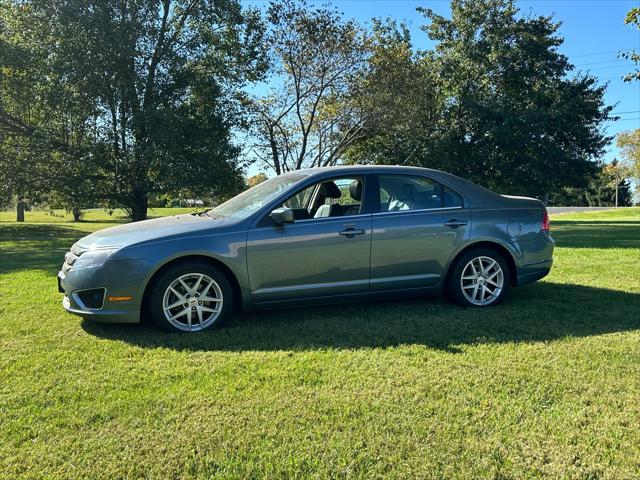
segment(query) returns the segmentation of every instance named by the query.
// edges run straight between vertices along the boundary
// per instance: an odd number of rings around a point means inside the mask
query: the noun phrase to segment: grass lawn
[[[640,209],[553,216],[551,229],[557,241],[554,270],[543,282],[514,290],[502,306],[480,311],[460,308],[434,298],[238,314],[221,329],[197,335],[162,334],[149,327],[90,324],[64,312],[54,279],[65,251],[77,238],[121,220],[97,211],[87,213],[87,222],[72,224],[65,218],[27,212],[28,223],[15,225],[12,212],[0,214],[0,476],[7,478],[367,478],[530,478],[631,479],[640,477]]]
[[[109,226],[103,224],[112,224],[123,223],[128,221],[125,211],[120,210],[116,210],[110,215],[106,213],[104,209],[90,209],[84,211],[81,220],[78,224],[85,223],[91,223],[96,224],[90,229],[95,230]],[[63,210],[59,210],[25,212],[25,220],[29,223],[69,223],[73,221],[73,216],[69,213]],[[148,217],[152,218],[177,214],[190,213],[198,210],[202,212],[203,208],[198,209],[194,208],[181,207],[179,208],[149,208]],[[0,211],[0,223],[9,222],[14,222],[16,218],[16,211]]]

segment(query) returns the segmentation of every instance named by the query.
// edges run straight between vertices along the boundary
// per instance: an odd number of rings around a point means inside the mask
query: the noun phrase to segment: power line
[[[624,80],[624,78],[627,74],[625,73],[614,76],[606,77],[598,77],[596,78],[600,81],[607,81],[616,79],[617,80]]]
[[[635,66],[635,63],[629,63],[631,64],[618,65],[602,67],[590,68],[584,70],[590,71],[593,70],[602,70],[609,69],[622,68],[626,68]]]
[[[570,57],[574,58],[578,58],[591,56],[595,56],[608,54],[615,53],[623,53],[629,50],[627,49],[623,49],[619,50],[615,50],[602,52],[594,53],[590,53],[577,55],[573,55]]]
[[[622,58],[617,58],[619,59],[612,60],[593,62],[586,63],[582,64],[580,64],[574,65],[577,67],[591,65],[597,65],[602,64],[619,62],[624,61],[628,61],[628,59]]]
[[[640,112],[640,110],[636,110],[632,111],[616,112],[611,112],[612,115],[621,114],[638,113]]]

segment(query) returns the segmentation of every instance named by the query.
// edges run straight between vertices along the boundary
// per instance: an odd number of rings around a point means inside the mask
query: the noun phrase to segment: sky
[[[640,81],[623,82],[622,75],[633,71],[633,63],[618,57],[618,52],[633,49],[640,50],[640,31],[623,23],[626,13],[634,7],[640,7],[640,0],[523,0],[516,2],[522,12],[538,15],[553,15],[553,19],[562,23],[558,34],[564,38],[564,43],[559,49],[580,71],[588,71],[599,79],[602,84],[608,84],[605,100],[621,118],[614,122],[608,122],[606,129],[608,135],[613,136],[622,131],[640,128]],[[419,27],[427,22],[415,9],[420,6],[430,8],[437,13],[449,17],[449,0],[334,0],[330,2],[309,2],[313,4],[333,3],[348,18],[353,18],[366,25],[373,17],[390,17],[400,21],[406,21],[410,28],[414,45],[418,49],[429,49],[434,45]],[[614,141],[609,147],[605,156],[605,161],[612,161],[619,154]],[[243,4],[263,9],[268,6],[268,0],[244,0]],[[248,176],[261,170],[260,165],[252,165],[248,171]]]

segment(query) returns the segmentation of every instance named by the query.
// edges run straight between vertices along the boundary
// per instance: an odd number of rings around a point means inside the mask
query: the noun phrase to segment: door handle
[[[456,219],[450,219],[450,220],[444,223],[444,225],[454,229],[461,226],[466,226],[468,222],[464,221],[459,221]]]
[[[353,238],[357,235],[361,235],[365,233],[363,229],[348,228],[344,230],[339,232],[339,235],[344,236],[348,238]]]

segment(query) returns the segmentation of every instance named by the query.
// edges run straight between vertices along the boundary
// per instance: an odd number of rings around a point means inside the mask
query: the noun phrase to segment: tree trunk
[[[545,192],[543,196],[543,202],[546,208],[547,205],[548,207],[549,199],[549,192]]]
[[[18,199],[16,206],[16,210],[17,216],[16,221],[19,222],[24,222],[25,220],[25,204],[23,200],[22,199]]]
[[[147,218],[148,202],[148,198],[147,194],[134,194],[133,201],[131,205],[131,217],[133,222],[139,221],[148,219]]]
[[[281,169],[279,156],[276,139],[275,135],[275,131],[274,127],[270,125],[269,128],[269,135],[272,158],[273,163],[275,171],[277,176],[281,174]]]
[[[73,207],[72,211],[74,219],[74,222],[78,222],[80,219],[81,215],[81,211],[79,207]]]

